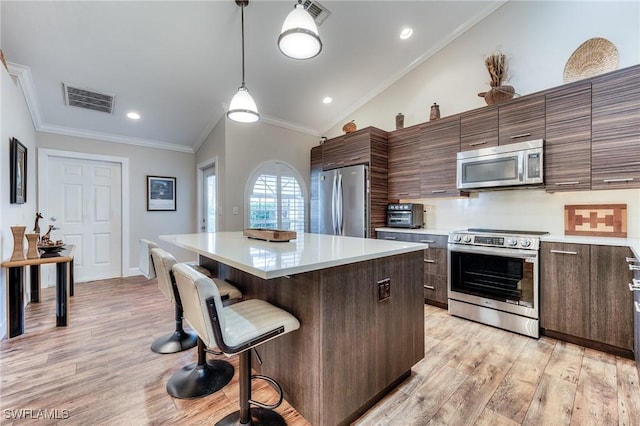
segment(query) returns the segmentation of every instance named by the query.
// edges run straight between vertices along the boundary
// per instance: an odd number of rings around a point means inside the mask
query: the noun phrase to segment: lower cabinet
[[[628,284],[633,277],[625,259],[632,254],[629,248],[624,247],[542,242],[541,247],[540,316],[541,326],[545,334],[571,341],[598,349],[629,356],[634,349],[633,294],[629,290]]]
[[[446,309],[448,305],[447,276],[447,236],[416,233],[394,232],[383,231],[377,233],[377,238],[401,241],[414,242],[428,244],[429,248],[424,251],[424,294],[425,302],[442,308]]]

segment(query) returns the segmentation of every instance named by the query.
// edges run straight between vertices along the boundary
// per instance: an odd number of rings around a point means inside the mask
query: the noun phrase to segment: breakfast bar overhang
[[[428,246],[424,244],[304,233],[287,242],[270,242],[244,237],[242,231],[159,236],[162,240],[196,253],[200,256],[200,263],[238,287],[246,298],[259,298],[281,307],[296,316],[302,325],[299,330],[261,346],[260,353],[263,364],[254,363],[258,371],[277,380],[284,389],[286,400],[314,425],[330,425],[347,424],[358,417],[411,374],[411,369],[424,355],[424,339],[423,252]]]

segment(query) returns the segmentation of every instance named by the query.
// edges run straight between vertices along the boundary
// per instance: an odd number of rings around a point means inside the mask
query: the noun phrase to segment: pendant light
[[[236,4],[241,7],[242,48],[242,82],[237,92],[232,99],[227,112],[227,117],[233,121],[245,123],[254,122],[258,121],[260,117],[257,108],[256,104],[245,85],[244,42],[244,7],[248,4],[248,0],[236,0]]]
[[[298,3],[294,6],[294,10],[289,13],[284,22],[282,28],[281,33],[278,39],[278,47],[283,54],[294,59],[309,59],[318,55],[322,49],[322,43],[313,17],[305,10],[301,0],[298,0]]]

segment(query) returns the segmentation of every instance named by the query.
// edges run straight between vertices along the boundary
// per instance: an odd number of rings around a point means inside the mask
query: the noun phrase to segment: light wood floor
[[[171,331],[173,310],[154,284],[139,277],[78,284],[71,305],[71,321],[68,327],[55,327],[54,290],[45,288],[41,304],[29,304],[26,310],[26,334],[0,343],[0,424],[127,425],[210,425],[238,407],[237,358],[229,359],[236,368],[234,380],[222,390],[210,396],[195,400],[175,400],[166,393],[165,384],[173,372],[195,361],[194,350],[170,355],[159,355],[150,351],[149,344],[157,337]],[[631,361],[547,338],[536,340],[449,316],[446,311],[425,305],[425,358],[413,368],[413,375],[357,421],[358,425],[486,424],[497,425],[527,424],[532,425],[640,425],[640,391],[635,364]],[[285,402],[278,410],[291,425],[307,425],[307,421]],[[255,381],[253,397],[262,401],[276,395],[269,386]],[[45,420],[47,413],[68,419]],[[31,418],[13,421],[19,412]]]

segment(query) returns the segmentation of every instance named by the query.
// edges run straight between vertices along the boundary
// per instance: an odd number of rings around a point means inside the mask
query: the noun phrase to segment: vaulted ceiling
[[[25,1],[3,0],[0,5],[1,23],[0,44],[12,73],[20,75],[37,130],[192,152],[201,144],[224,113],[241,82],[241,44],[240,9],[233,0],[213,1]],[[263,121],[317,135],[343,121],[348,115],[500,6],[506,0],[460,1],[346,1],[318,0],[331,13],[319,27],[324,50],[317,57],[304,61],[289,59],[278,50],[276,42],[284,19],[293,7],[295,0],[278,1],[252,0],[245,10],[246,84],[256,102]],[[98,112],[66,105],[62,83],[114,95],[113,113]],[[414,28],[413,36],[407,40],[399,39],[400,30],[407,26]],[[142,119],[134,121],[125,117],[128,111],[137,111]],[[334,98],[331,104],[321,103],[325,95]]]

